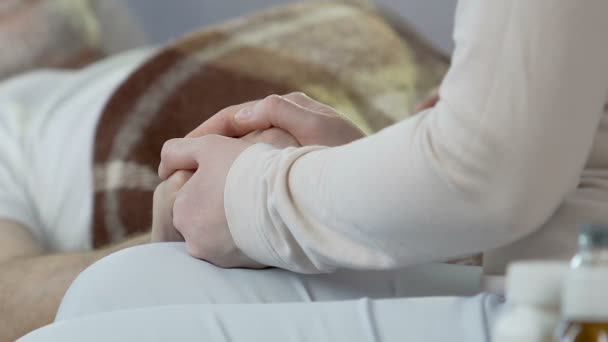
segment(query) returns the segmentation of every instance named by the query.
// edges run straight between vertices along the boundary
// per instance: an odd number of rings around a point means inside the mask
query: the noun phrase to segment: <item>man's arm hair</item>
[[[36,244],[34,239],[23,226],[12,222],[0,220],[0,341],[12,341],[40,327],[52,323],[62,298],[70,285],[80,272],[98,260],[114,252],[133,246],[148,243],[150,238],[148,234],[138,236],[130,239],[123,243],[105,248],[87,252],[42,255],[42,248]]]

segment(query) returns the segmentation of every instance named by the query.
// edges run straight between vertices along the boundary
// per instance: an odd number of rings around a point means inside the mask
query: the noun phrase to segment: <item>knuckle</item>
[[[281,104],[283,100],[281,96],[274,94],[266,97],[262,102],[263,108],[268,111],[273,111],[278,109]]]
[[[293,92],[285,96],[286,98],[290,99],[294,99],[298,100],[298,99],[302,100],[306,100],[310,98],[304,93],[300,91],[295,91],[297,92]]]
[[[174,146],[174,145],[178,139],[179,138],[176,138],[168,140],[163,144],[161,151],[161,159],[164,160],[168,158],[172,153]]]

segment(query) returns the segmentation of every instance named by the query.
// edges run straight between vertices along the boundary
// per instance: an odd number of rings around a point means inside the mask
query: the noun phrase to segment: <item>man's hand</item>
[[[217,136],[210,136],[199,138],[175,139],[167,142],[163,148],[163,160],[158,172],[165,181],[158,186],[154,194],[152,242],[171,241],[185,241],[189,253],[194,257],[208,261],[222,267],[236,267],[259,268],[264,266],[248,258],[238,250],[229,231],[224,210],[223,194],[226,176],[232,163],[245,148],[255,143],[267,143],[279,148],[298,145],[295,139],[284,131],[275,128],[262,131],[255,131],[240,139],[234,139]]]
[[[438,88],[434,88],[427,94],[426,98],[419,102],[415,107],[414,112],[417,113],[430,108],[434,107],[440,99],[439,94],[439,90]]]
[[[345,144],[364,137],[364,133],[334,109],[314,100],[302,93],[293,93],[285,96],[271,95],[265,99],[227,108],[215,115],[189,134],[188,137],[198,137],[213,134],[231,137],[241,137],[257,130],[264,130],[271,127],[280,128],[294,137],[301,146],[311,145],[336,146]]]
[[[153,198],[153,219],[151,235],[151,242],[171,242],[184,241],[183,237],[175,228],[173,224],[173,206],[178,192],[192,176],[193,172],[180,170],[176,172],[156,187]]]

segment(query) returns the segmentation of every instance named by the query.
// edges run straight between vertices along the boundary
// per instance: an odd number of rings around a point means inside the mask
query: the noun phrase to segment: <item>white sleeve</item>
[[[26,120],[17,102],[12,102],[7,95],[7,86],[1,86],[0,91],[0,219],[15,221],[25,226],[38,240],[42,239],[42,230],[36,217],[33,202],[26,189],[27,176],[31,171],[27,168],[26,157],[23,145],[24,132]]]
[[[277,150],[265,145],[253,145],[240,156],[230,170],[225,191],[225,206],[230,229],[236,243],[247,255],[263,263],[300,272],[328,272],[338,268],[378,269],[398,267],[492,249],[528,235],[540,227],[577,184],[597,130],[608,88],[608,45],[604,40],[608,27],[608,0],[538,0],[472,1],[461,3],[462,17],[455,32],[456,46],[451,68],[440,90],[441,100],[435,108],[403,121],[368,138],[337,148],[308,147]]]

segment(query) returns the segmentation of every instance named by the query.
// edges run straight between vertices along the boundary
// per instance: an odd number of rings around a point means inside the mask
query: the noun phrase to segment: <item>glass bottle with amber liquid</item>
[[[562,307],[565,321],[562,327],[559,342],[608,342],[608,225],[585,225],[581,230],[579,237],[579,250],[576,256],[572,259],[571,268],[566,275],[563,292]]]

